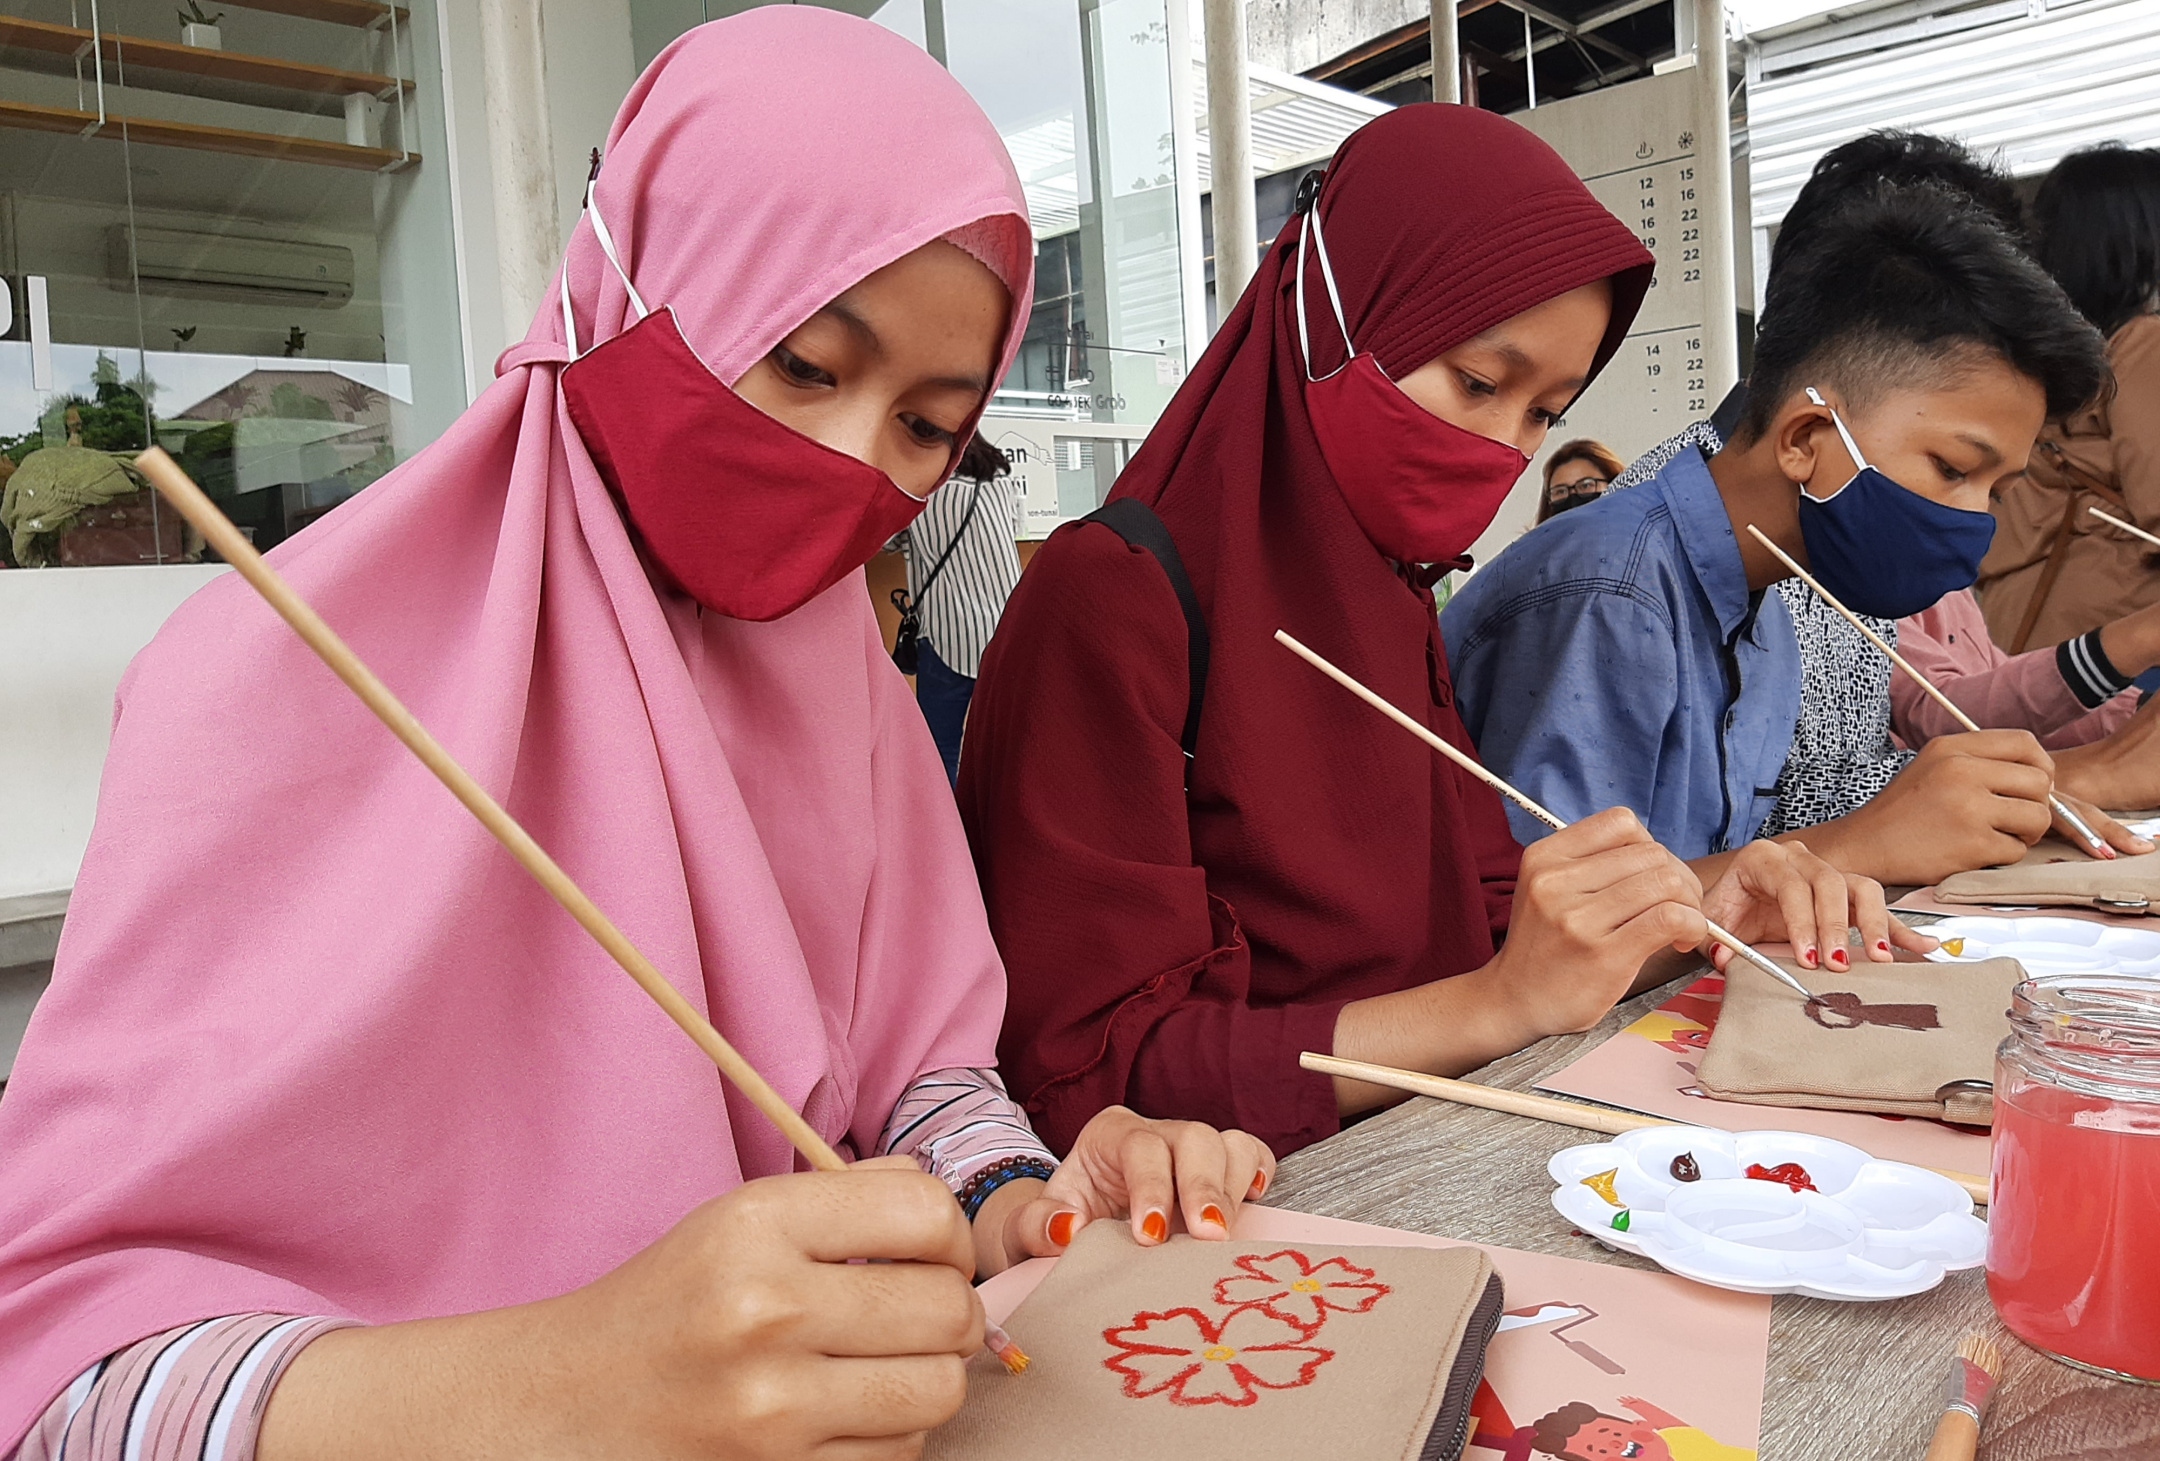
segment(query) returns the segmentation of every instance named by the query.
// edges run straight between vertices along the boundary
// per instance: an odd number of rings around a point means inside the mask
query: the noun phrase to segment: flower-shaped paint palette
[[[1927,1291],[1948,1273],[1984,1262],[1987,1232],[1966,1191],[1947,1178],[1914,1166],[1877,1160],[1844,1143],[1801,1133],[1765,1131],[1734,1134],[1690,1125],[1639,1129],[1604,1143],[1563,1149],[1547,1166],[1557,1184],[1552,1205],[1576,1227],[1614,1248],[1649,1258],[1670,1271],[1716,1287],[1761,1294],[1793,1293],[1838,1300],[1881,1300]]]
[[[1926,957],[1936,962],[1971,962],[1996,957],[2016,958],[2030,974],[2107,973],[2160,977],[2160,933],[2061,917],[2011,918],[1968,916],[1947,918],[1927,926],[1923,931],[1939,940],[1943,946]]]

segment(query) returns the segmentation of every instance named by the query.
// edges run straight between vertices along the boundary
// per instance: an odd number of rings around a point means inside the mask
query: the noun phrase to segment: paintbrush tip
[[[1970,1362],[1986,1372],[1991,1379],[1999,1378],[2003,1365],[2002,1351],[1991,1338],[1977,1333],[1967,1335],[1961,1342],[1956,1352],[1959,1358]]]
[[[1030,1357],[997,1325],[987,1325],[985,1333],[984,1344],[999,1360],[1010,1374],[1017,1376],[1025,1372],[1031,1364]]]

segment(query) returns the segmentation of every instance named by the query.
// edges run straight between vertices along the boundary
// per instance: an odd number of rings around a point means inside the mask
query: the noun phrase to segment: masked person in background
[[[1218,1239],[1271,1161],[1250,1137],[1106,1112],[1059,1168],[1006,1096],[992,1067],[1004,986],[936,749],[881,641],[860,567],[947,476],[1024,329],[1033,248],[1020,185],[991,123],[940,65],[886,29],[823,9],[773,7],[692,30],[657,58],[626,99],[552,297],[489,391],[433,446],[271,556],[290,579],[829,1143],[877,1161],[847,1172],[795,1174],[792,1149],[233,577],[205,589],[176,614],[124,681],[99,812],[55,971],[0,1110],[0,1455],[311,1460],[340,1457],[901,1455],[956,1409],[983,1329],[968,1276],[1061,1248],[1087,1219],[1127,1215],[1144,1245],[1183,1225]]]
[[[1512,122],[1468,107],[1413,104],[1370,122],[1348,140],[1285,230],[1096,520],[1060,529],[1032,562],[985,659],[961,760],[960,799],[1013,994],[1001,1050],[1019,1093],[1055,1147],[1108,1105],[1234,1123],[1287,1153],[1391,1095],[1299,1069],[1307,1049],[1454,1075],[1555,1032],[1588,1028],[1633,987],[1683,967],[1654,957],[1702,941],[1704,910],[1742,936],[1798,937],[1853,922],[1889,938],[1879,887],[1847,880],[1798,850],[1762,847],[1707,890],[1623,809],[1592,817],[1522,853],[1495,793],[1312,670],[1271,638],[1284,628],[1467,751],[1429,587],[1482,533],[1551,426],[1611,357],[1648,288],[1651,257],[1545,144]]]
[[[950,490],[937,493],[921,516],[894,541],[906,558],[908,587],[892,591],[894,605],[902,613],[895,646],[895,660],[916,678],[916,696],[951,781],[956,778],[965,719],[981,657],[1022,571],[1016,546],[1021,526],[1020,485],[1005,454],[976,435],[963,451]]]
[[[1593,502],[1607,491],[1624,466],[1616,454],[1601,442],[1585,438],[1564,443],[1548,459],[1544,469],[1544,490],[1535,521],[1541,523],[1567,510]]]
[[[1876,190],[1814,227],[1771,276],[1744,413],[1732,441],[1715,454],[1689,446],[1650,479],[1529,537],[1455,595],[1444,619],[1465,721],[1489,763],[1563,817],[1617,802],[1634,808],[1657,837],[1711,872],[1758,836],[1770,811],[1799,710],[1802,663],[1784,600],[1766,591],[1791,573],[1744,529],[1756,524],[1854,612],[1896,619],[1970,584],[1993,535],[1989,488],[2023,470],[2043,422],[2092,400],[2108,378],[2100,340],[2043,272],[1959,193],[1924,185]],[[2026,732],[2000,731],[1960,739],[1994,742],[1971,783],[1929,783],[1990,800],[1982,824],[2009,828],[1993,861],[2011,861],[2048,828],[2052,764]],[[1856,816],[1791,835],[1844,870],[1880,868],[1900,855],[1878,822]],[[1942,815],[1972,816],[1974,807],[1954,803]]]

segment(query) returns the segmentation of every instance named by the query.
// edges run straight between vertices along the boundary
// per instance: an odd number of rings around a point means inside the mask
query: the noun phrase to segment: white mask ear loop
[[[601,213],[594,204],[592,184],[588,184],[587,193],[586,212],[592,223],[594,232],[604,254],[621,280],[637,316],[641,320],[650,313],[620,261],[614,241]]]
[[[559,290],[567,348],[573,362],[581,355],[568,282],[569,267],[567,255],[559,272]]]
[[[1815,388],[1809,386],[1805,392],[1811,403],[1830,410],[1834,426],[1857,467],[1862,470],[1870,469],[1870,465],[1838,412],[1828,404]]]
[[[1308,234],[1316,247],[1322,275],[1348,356],[1354,358],[1357,352],[1348,330],[1324,241],[1324,235],[1318,216],[1318,197],[1305,212],[1301,225],[1296,294],[1301,351],[1308,381],[1315,379],[1311,363],[1305,299],[1305,245]]]
[[[605,256],[619,277],[640,320],[648,315],[649,311],[621,263],[614,243],[601,214],[593,205],[594,183],[589,181],[585,190],[584,213],[591,221],[596,238]],[[568,268],[567,256],[559,275],[561,301],[567,346],[573,361],[581,355],[568,281]]]

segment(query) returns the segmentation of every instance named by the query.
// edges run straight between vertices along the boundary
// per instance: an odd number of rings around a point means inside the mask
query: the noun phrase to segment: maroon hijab
[[[1337,1129],[1332,1082],[1298,1070],[1300,1049],[1328,1050],[1341,1005],[1484,965],[1506,923],[1519,855],[1496,797],[1303,664],[1271,639],[1283,627],[1465,749],[1429,587],[1433,574],[1391,564],[1364,538],[1327,469],[1306,413],[1293,297],[1298,233],[1293,220],[1112,493],[1150,504],[1173,536],[1211,631],[1211,653],[1196,752],[1188,768],[1178,743],[1188,701],[1184,621],[1160,569],[1099,524],[1061,529],[1034,559],[986,656],[970,715],[960,777],[962,806],[1011,987],[1001,1058],[1014,1088],[1058,1147],[1107,1104],[1249,1129],[1285,1153]],[[1614,279],[1614,314],[1595,366],[1610,360],[1648,288],[1651,257],[1542,141],[1495,114],[1451,105],[1413,105],[1374,120],[1348,140],[1331,166],[1318,203],[1351,334],[1396,379],[1489,327],[1590,281]],[[1316,375],[1343,361],[1315,257],[1305,260]]]

